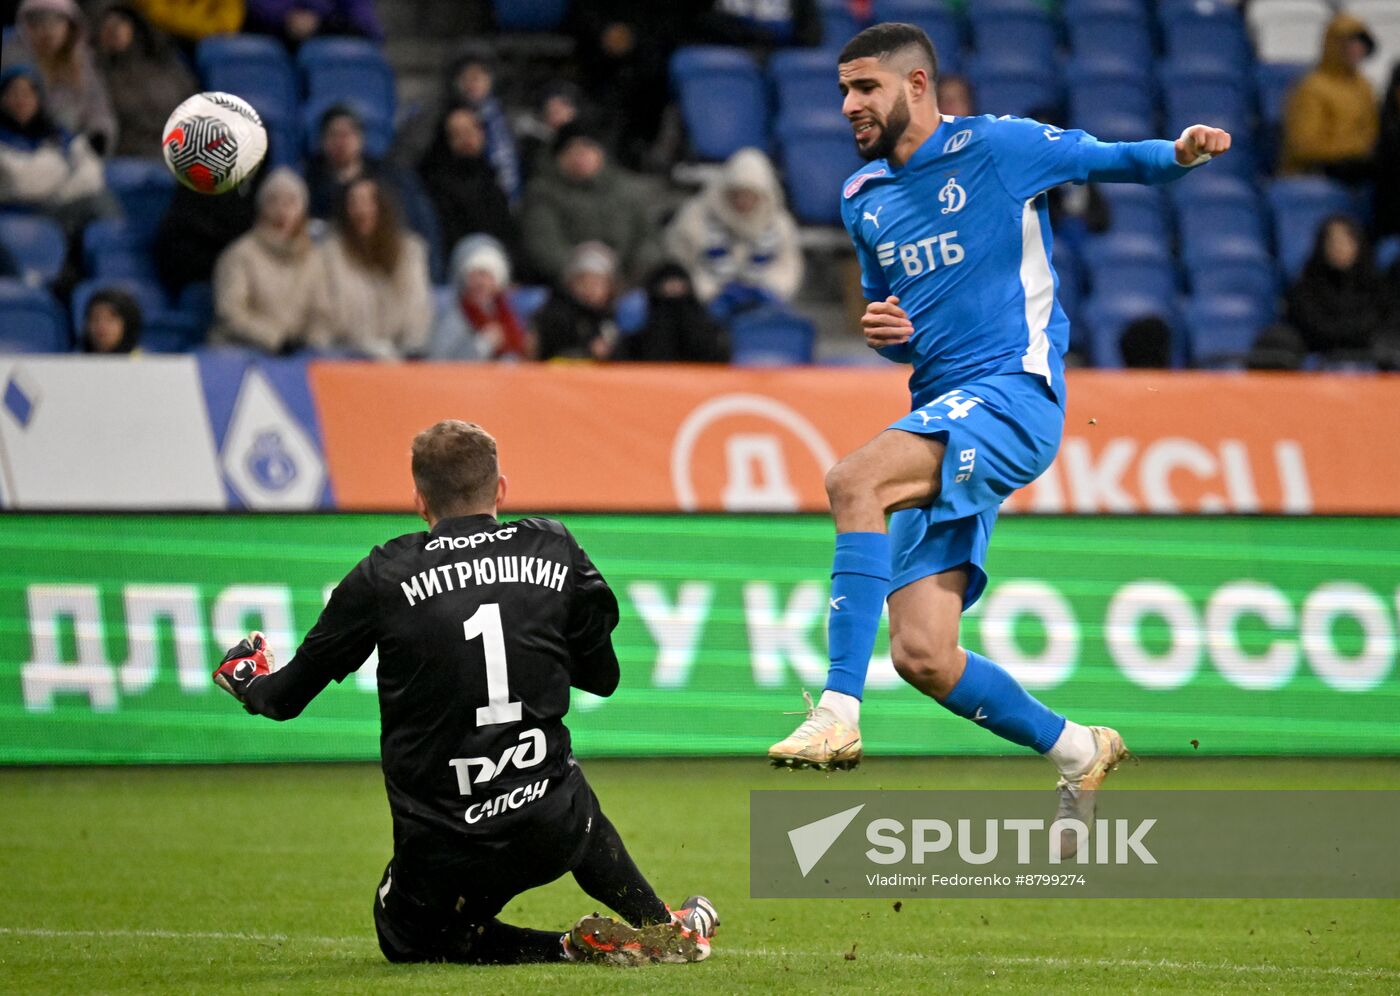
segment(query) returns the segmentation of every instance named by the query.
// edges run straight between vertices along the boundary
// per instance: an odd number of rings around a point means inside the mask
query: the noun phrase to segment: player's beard
[[[887,159],[893,154],[897,145],[910,124],[910,114],[905,94],[901,92],[883,121],[878,126],[881,131],[877,140],[864,148],[857,142],[857,151],[867,161]]]

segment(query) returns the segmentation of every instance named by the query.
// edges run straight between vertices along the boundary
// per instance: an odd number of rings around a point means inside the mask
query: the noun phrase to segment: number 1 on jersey
[[[522,703],[509,701],[508,674],[504,640],[499,605],[495,603],[482,604],[464,624],[465,639],[469,642],[478,637],[482,637],[485,661],[488,705],[476,709],[476,722],[478,726],[498,725],[519,722],[522,718]]]

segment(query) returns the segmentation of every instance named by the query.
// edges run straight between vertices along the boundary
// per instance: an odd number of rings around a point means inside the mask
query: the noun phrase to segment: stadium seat
[[[1087,240],[1083,255],[1096,296],[1108,292],[1169,299],[1177,292],[1177,277],[1168,249],[1162,240],[1145,235],[1110,232]]]
[[[1213,295],[1235,295],[1248,297],[1259,303],[1261,307],[1271,310],[1279,291],[1278,274],[1271,257],[1266,255],[1252,259],[1209,258],[1199,263],[1188,262],[1188,280],[1192,293],[1198,296]]]
[[[59,305],[47,291],[30,287],[18,280],[0,280],[0,353],[50,353],[71,351],[72,343],[67,322]]]
[[[716,46],[690,46],[678,50],[671,58],[671,76],[693,152],[702,160],[717,161],[726,159],[741,148],[752,146],[766,150],[768,145],[768,107],[762,75],[753,57],[742,49]]]
[[[804,317],[781,307],[763,307],[744,314],[734,320],[729,329],[732,346],[732,364],[740,366],[777,366],[811,364],[813,357],[816,328]]]
[[[1294,86],[1311,69],[1307,63],[1259,63],[1256,68],[1255,81],[1261,118],[1270,125],[1279,126],[1283,120],[1288,98]]]
[[[1258,59],[1266,63],[1313,62],[1318,58],[1325,29],[1335,12],[1326,0],[1254,0],[1246,8],[1246,20],[1253,36]]]
[[[1082,310],[1088,333],[1088,351],[1093,366],[1101,368],[1115,369],[1123,366],[1120,342],[1124,328],[1130,323],[1139,319],[1151,317],[1163,318],[1171,325],[1172,311],[1170,299],[1151,295],[1104,291],[1095,294],[1084,306]]]
[[[1208,63],[1246,73],[1253,62],[1253,53],[1238,8],[1226,3],[1198,0],[1194,3],[1164,4],[1160,12],[1168,56],[1182,63]]]
[[[1271,186],[1268,193],[1273,219],[1278,257],[1285,274],[1291,279],[1299,273],[1311,252],[1318,227],[1325,218],[1333,214],[1355,215],[1354,204],[1346,189],[1336,182],[1320,177],[1291,177],[1277,180]]]
[[[856,19],[847,0],[819,0],[823,42],[824,47],[838,49],[845,45],[848,40],[868,25],[869,23]]]
[[[849,126],[840,116],[812,115],[786,118],[779,122],[777,134],[783,168],[783,180],[790,208],[801,223],[831,225],[841,225],[840,210],[841,187],[847,177],[861,167],[863,162],[856,151]]]
[[[940,73],[954,73],[959,71],[961,61],[962,33],[957,14],[940,0],[874,0],[873,9],[875,22],[901,22],[913,24],[923,29],[930,37],[938,60]]]
[[[767,75],[775,93],[778,116],[798,114],[825,107],[834,110],[839,108],[840,92],[838,88],[835,57],[830,50],[794,48],[780,50],[774,53],[767,66]]]
[[[1240,76],[1234,69],[1196,62],[1182,63],[1169,59],[1160,65],[1158,75],[1168,118],[1194,117],[1203,119],[1212,115],[1246,121],[1252,114],[1252,79]]]
[[[168,311],[164,292],[159,284],[149,281],[130,279],[88,279],[81,282],[74,288],[71,301],[71,315],[73,327],[80,335],[87,306],[94,293],[104,289],[114,289],[123,291],[131,295],[140,309],[144,322],[152,320]]]
[[[1072,51],[1076,54],[1112,53],[1114,57],[1139,66],[1150,66],[1154,59],[1153,42],[1150,25],[1141,11],[1115,13],[1106,11],[1095,13],[1091,16],[1067,19]]]
[[[1071,24],[1075,22],[1098,17],[1135,17],[1145,22],[1149,20],[1151,0],[1067,0],[1063,5],[1063,15],[1066,22]]]
[[[507,295],[511,306],[522,324],[528,324],[535,314],[549,298],[551,292],[549,287],[545,286],[523,285],[514,287],[508,290]]]
[[[1061,92],[1058,78],[1053,71],[1042,66],[1015,68],[1002,66],[990,67],[979,57],[973,64],[970,75],[980,112],[998,115],[1032,116],[1048,109],[1057,110],[1061,101]]]
[[[1155,102],[1152,79],[1144,75],[1132,76],[1102,65],[1087,65],[1076,60],[1067,68],[1069,119],[1070,124],[1106,141],[1137,140],[1149,137],[1155,117]],[[1125,125],[1106,125],[1101,122],[1114,122],[1120,120],[1147,124],[1146,133],[1127,136],[1100,133],[1105,127],[1120,128]],[[1089,127],[1087,123],[1094,123],[1099,131]]]
[[[561,30],[568,12],[570,0],[493,0],[497,30],[501,31],[536,32],[548,32]]]
[[[297,55],[297,64],[305,81],[307,102],[325,106],[342,101],[361,108],[392,125],[395,119],[396,97],[394,74],[379,48],[366,39],[347,37],[317,37],[303,43]]]
[[[0,214],[0,243],[9,251],[26,282],[34,284],[48,284],[56,279],[63,268],[67,253],[67,240],[61,227],[49,217],[36,214]]]
[[[154,232],[145,225],[129,223],[121,219],[100,219],[88,224],[83,233],[84,272],[90,276],[114,278],[154,279],[156,275],[152,253]]]
[[[1246,195],[1213,195],[1208,193],[1200,196],[1179,198],[1175,204],[1177,227],[1184,247],[1188,248],[1197,243],[1207,244],[1224,236],[1236,239],[1246,239],[1267,252],[1269,231],[1265,211],[1253,191]]]
[[[1167,202],[1159,188],[1144,185],[1108,183],[1097,185],[1097,189],[1109,206],[1110,232],[1145,236],[1167,245],[1171,231]]]
[[[140,348],[145,352],[166,354],[191,352],[203,345],[208,326],[190,316],[175,312],[166,311],[145,318],[140,336]]]
[[[212,35],[197,43],[195,58],[201,80],[206,89],[232,93],[248,101],[264,116],[287,118],[294,115],[300,102],[298,84],[295,69],[283,45],[275,39],[259,35]]]
[[[1237,364],[1247,355],[1259,333],[1273,318],[1272,313],[1256,299],[1246,295],[1207,294],[1194,296],[1186,307],[1185,318],[1188,344],[1193,365],[1201,367],[1217,367]]]
[[[201,324],[206,329],[213,323],[215,306],[212,285],[207,282],[194,282],[187,285],[180,291],[173,312],[190,318]]]
[[[138,231],[153,234],[170,203],[177,182],[163,162],[156,159],[114,158],[106,161],[104,169],[107,187],[120,203],[127,223]]]
[[[1018,11],[1000,11],[988,5],[979,3],[969,13],[978,63],[1000,69],[1020,69],[1043,70],[1057,63],[1058,35],[1056,24],[1043,8],[1033,7]]]
[[[1071,118],[1071,125],[1102,141],[1110,142],[1137,141],[1160,137],[1151,117],[1118,111],[1110,108],[1102,107],[1090,113],[1083,113]]]
[[[1393,235],[1379,241],[1375,250],[1376,266],[1383,271],[1388,271],[1400,258],[1400,235]]]

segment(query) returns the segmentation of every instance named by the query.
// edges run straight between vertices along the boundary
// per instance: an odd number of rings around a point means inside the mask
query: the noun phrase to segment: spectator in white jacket
[[[395,203],[383,184],[372,178],[361,178],[350,183],[338,208],[334,233],[322,247],[325,276],[313,346],[379,360],[422,356],[427,349],[432,316],[427,250],[421,238],[403,226]]]
[[[117,125],[103,78],[97,70],[87,36],[83,12],[75,0],[23,0],[18,9],[16,29],[0,51],[0,59],[6,67],[30,65],[45,85],[47,109],[59,126],[72,133],[84,135],[93,149],[101,155],[111,155],[117,134]]]
[[[764,299],[785,302],[792,298],[801,283],[804,265],[795,222],[787,210],[778,178],[768,158],[757,149],[745,148],[732,155],[715,179],[682,206],[666,231],[666,252],[690,272],[697,297],[707,303],[722,295],[740,305],[764,303]]]
[[[117,213],[116,204],[106,191],[102,163],[83,135],[73,135],[58,126],[48,114],[43,97],[43,86],[35,70],[25,65],[6,66],[0,73],[0,207],[17,207],[40,211],[56,219],[71,233],[76,233],[91,219]]]

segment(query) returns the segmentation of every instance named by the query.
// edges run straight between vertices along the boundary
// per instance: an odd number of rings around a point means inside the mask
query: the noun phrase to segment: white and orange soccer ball
[[[204,92],[188,98],[173,111],[164,127],[162,149],[164,161],[181,184],[203,194],[221,194],[236,187],[259,167],[267,151],[267,133],[257,112],[245,101],[234,95],[221,92]]]

